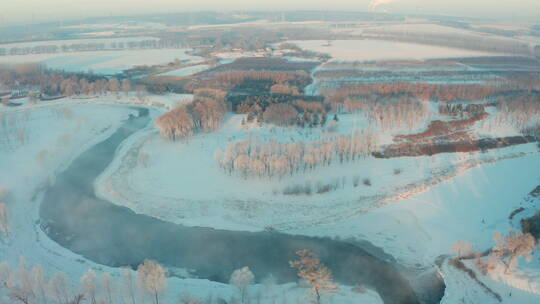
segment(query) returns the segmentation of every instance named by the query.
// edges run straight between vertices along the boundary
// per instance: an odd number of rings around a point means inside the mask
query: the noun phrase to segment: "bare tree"
[[[497,244],[491,251],[489,264],[494,265],[501,262],[505,267],[505,273],[509,273],[516,267],[520,257],[525,257],[527,261],[531,261],[532,257],[531,253],[534,249],[535,243],[534,237],[530,233],[524,234],[518,231],[511,231],[507,236],[503,238],[500,233],[495,233],[494,238]]]
[[[195,127],[194,121],[191,115],[189,114],[184,106],[181,106],[166,113],[160,116],[156,121],[156,125],[159,130],[161,135],[172,140],[179,138],[185,138],[189,137],[193,134]]]
[[[138,281],[141,288],[143,290],[154,297],[155,301],[155,304],[159,304],[159,295],[167,286],[166,269],[156,262],[151,260],[145,260],[143,264],[139,265],[137,272]]]
[[[88,269],[86,273],[85,272],[81,278],[82,288],[84,293],[91,304],[96,304],[97,302],[97,296],[96,298],[98,279],[96,274],[92,269]]]
[[[113,304],[113,300],[114,284],[112,279],[109,273],[104,273],[102,276],[102,285],[104,289],[106,297],[106,303],[109,304]]]
[[[230,280],[230,284],[235,286],[240,289],[241,299],[241,303],[244,303],[246,297],[247,287],[253,283],[254,277],[253,273],[250,271],[249,267],[243,267],[243,268],[235,270],[232,274]]]
[[[34,288],[34,283],[30,269],[27,268],[26,261],[22,257],[19,263],[19,267],[13,271],[11,273],[7,283],[9,290],[10,297],[15,301],[20,302],[25,304],[29,304],[34,302],[36,298],[36,294]]]
[[[9,234],[9,233],[8,212],[6,203],[0,202],[0,233],[7,237]]]
[[[118,94],[118,93],[120,90],[120,85],[119,81],[115,78],[113,78],[109,80],[108,84],[108,88],[110,92]]]
[[[458,257],[462,257],[474,254],[473,245],[467,242],[460,240],[453,245],[451,249],[453,253],[455,253]]]
[[[47,304],[47,297],[46,288],[48,281],[48,277],[43,268],[41,265],[35,265],[31,270],[31,276],[33,281],[36,297],[38,300],[39,298],[38,303]]]
[[[134,278],[132,274],[132,269],[126,267],[122,269],[122,273],[123,283],[126,293],[127,292],[128,296],[131,301],[131,304],[136,304],[135,287],[135,283]]]
[[[126,96],[128,95],[131,90],[131,83],[128,79],[124,79],[122,82],[122,89]]]
[[[11,274],[11,267],[9,263],[5,261],[4,262],[0,262],[0,290],[4,287],[6,287]]]
[[[66,304],[71,302],[74,297],[72,294],[72,286],[70,281],[66,274],[59,272],[52,276],[49,281],[47,285],[47,290],[48,298],[55,302],[59,304]]]
[[[265,122],[274,123],[278,125],[290,125],[296,122],[299,113],[294,107],[289,104],[279,103],[281,104],[273,104],[267,107],[263,114],[263,118]]]
[[[331,270],[322,264],[321,264],[319,256],[310,250],[304,249],[296,252],[299,257],[299,260],[289,262],[291,267],[298,269],[297,275],[311,286],[311,290],[316,299],[315,303],[320,304],[321,296],[324,293],[332,293],[337,291],[337,285],[333,282]]]

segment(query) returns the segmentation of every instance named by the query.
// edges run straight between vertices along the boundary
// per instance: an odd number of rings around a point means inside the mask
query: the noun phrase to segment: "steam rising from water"
[[[368,8],[371,11],[375,11],[379,6],[391,3],[398,1],[399,0],[373,0],[369,3]]]

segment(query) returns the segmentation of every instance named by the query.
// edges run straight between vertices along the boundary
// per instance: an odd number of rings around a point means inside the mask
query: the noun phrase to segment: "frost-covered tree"
[[[166,269],[156,262],[151,260],[145,260],[143,264],[140,264],[137,270],[137,275],[140,288],[147,293],[154,297],[155,304],[159,304],[159,294],[164,291],[167,285]]]
[[[0,202],[0,236],[5,235],[3,236],[8,236],[9,231],[8,214],[7,204],[2,202]]]
[[[48,282],[47,287],[47,294],[49,299],[56,303],[61,304],[68,304],[71,300],[77,296],[73,295],[72,287],[73,289],[72,284],[66,274],[59,272],[52,276]]]
[[[530,233],[524,234],[519,231],[511,231],[508,235],[504,237],[499,233],[495,233],[494,238],[497,244],[491,251],[489,263],[492,267],[499,263],[505,266],[505,273],[510,273],[516,267],[520,257],[525,257],[527,261],[531,261],[532,257],[531,253],[533,252],[535,244],[535,239]]]
[[[471,244],[467,242],[460,240],[453,245],[451,249],[453,253],[454,253],[459,257],[461,257],[471,255],[474,253],[474,246]]]
[[[122,269],[122,277],[124,292],[126,293],[129,300],[131,304],[136,304],[136,297],[135,280],[131,269],[126,267]]]
[[[36,295],[37,303],[40,303],[47,304],[47,296],[46,289],[48,281],[48,277],[46,273],[41,265],[35,265],[31,270],[31,276],[33,281],[35,293]]]
[[[122,82],[122,89],[123,91],[126,95],[127,96],[131,90],[131,83],[128,79],[124,79]]]
[[[235,286],[240,289],[239,290],[241,295],[241,303],[245,303],[246,294],[247,290],[247,287],[252,284],[254,280],[254,276],[249,267],[244,267],[233,271],[233,272],[230,278],[230,284]]]
[[[10,276],[7,283],[7,287],[9,288],[9,294],[12,300],[20,303],[29,304],[35,302],[36,295],[34,290],[34,286],[30,270],[28,269],[25,261],[22,258],[18,268],[11,272]]]
[[[9,231],[8,212],[8,207],[6,201],[9,194],[9,190],[7,188],[1,187],[0,188],[0,237],[3,235],[7,236]]]
[[[172,140],[181,139],[189,137],[193,135],[195,127],[195,124],[192,116],[187,111],[186,107],[181,106],[166,113],[160,116],[156,121],[156,125],[160,132],[162,136]]]
[[[118,94],[118,93],[120,90],[120,82],[115,78],[113,78],[109,80],[108,84],[108,88],[110,92]]]
[[[333,281],[332,274],[330,270],[320,262],[319,256],[310,250],[304,249],[296,252],[299,258],[298,260],[289,262],[290,266],[297,269],[297,275],[311,286],[311,290],[316,299],[316,303],[320,304],[321,296],[325,293],[332,293],[337,291],[337,286]]]
[[[86,296],[86,299],[92,304],[96,304],[97,302],[97,296],[96,298],[97,291],[98,279],[96,274],[92,269],[88,269],[87,272],[85,272],[81,278],[82,288],[83,291]]]
[[[106,300],[105,303],[109,304],[113,304],[114,283],[109,273],[104,273],[102,276],[102,285]]]
[[[7,286],[7,283],[11,274],[11,267],[9,263],[5,261],[1,262],[0,263],[0,289]]]

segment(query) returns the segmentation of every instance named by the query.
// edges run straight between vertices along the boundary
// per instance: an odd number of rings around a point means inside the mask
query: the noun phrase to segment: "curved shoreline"
[[[333,270],[336,281],[348,285],[363,284],[375,288],[385,303],[420,303],[419,298],[409,283],[394,265],[379,259],[354,245],[325,238],[317,238],[266,232],[237,232],[195,227],[186,227],[165,222],[148,216],[135,214],[132,210],[114,205],[95,196],[93,186],[94,181],[113,160],[117,147],[128,137],[148,124],[148,110],[139,109],[140,117],[133,117],[110,137],[82,154],[63,172],[58,175],[55,184],[46,191],[40,210],[43,230],[54,240],[69,249],[99,263],[112,266],[137,265],[147,258],[151,258],[169,266],[192,269],[194,274],[201,278],[224,282],[233,270],[248,265],[259,279],[271,274],[280,282],[296,281],[296,275],[287,263],[294,258],[294,252],[300,249],[309,249],[319,253],[322,261]],[[439,294],[429,301],[421,301],[427,303],[438,303],[443,294]]]

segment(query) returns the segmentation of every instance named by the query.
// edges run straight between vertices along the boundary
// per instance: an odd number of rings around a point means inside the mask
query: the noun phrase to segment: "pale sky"
[[[173,12],[192,10],[294,10],[302,9],[307,10],[317,10],[321,9],[367,11],[377,2],[383,3],[374,10],[401,13],[419,13],[477,17],[505,18],[517,21],[527,19],[526,21],[540,21],[540,0],[0,0],[0,22],[7,23],[18,23],[29,22],[34,18],[36,22],[94,16]]]

